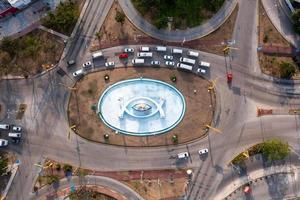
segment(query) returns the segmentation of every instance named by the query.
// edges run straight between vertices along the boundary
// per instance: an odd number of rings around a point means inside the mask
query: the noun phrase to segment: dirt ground
[[[261,1],[259,4],[259,44],[264,45],[262,44],[269,45],[279,46],[286,47],[290,47],[290,46],[289,42],[284,39],[282,35],[278,32],[267,15],[263,7]],[[279,66],[282,61],[291,63],[295,65],[296,66],[296,65],[291,57],[277,56],[270,55],[266,55],[261,52],[259,52],[259,60],[261,68],[263,73],[274,76],[278,77],[280,76],[279,67]],[[296,72],[295,76],[292,78],[300,78],[300,75],[298,67],[296,67]]]
[[[8,75],[19,76],[27,76],[34,75],[40,73],[48,67],[56,64],[59,60],[64,47],[63,42],[55,36],[42,30],[36,29],[27,35],[15,40],[19,40],[26,41],[26,38],[33,38],[37,39],[37,51],[36,56],[32,57],[33,56],[28,56],[26,52],[21,49],[17,51],[17,54],[13,57],[11,57],[10,61],[7,67],[7,71]],[[0,71],[0,76],[6,73],[4,67]]]
[[[121,40],[126,41],[133,41],[138,40],[139,37],[147,37],[143,32],[139,30],[130,22],[126,16],[124,21],[123,24],[120,23],[115,20],[115,16],[117,12],[118,11],[122,13],[124,13],[123,12],[120,6],[117,1],[115,1],[108,14],[102,26],[99,31],[96,35],[96,39],[93,42],[91,46],[91,51],[101,48],[101,44],[104,45],[107,43],[113,43],[113,42]]]
[[[210,84],[208,81],[190,73],[181,71],[162,68],[152,68],[140,67],[136,68],[131,67],[93,73],[86,76],[76,84],[76,93],[72,91],[68,110],[70,126],[76,125],[76,133],[89,140],[117,145],[128,146],[154,146],[169,145],[173,144],[172,135],[178,135],[178,143],[183,143],[205,136],[204,128],[206,124],[210,124],[213,116],[213,109],[215,105],[214,95],[209,93],[207,89]],[[183,120],[171,131],[160,135],[146,137],[128,136],[121,134],[117,134],[111,129],[106,126],[92,109],[93,105],[97,104],[101,94],[106,88],[114,83],[119,81],[139,77],[151,78],[164,81],[174,86],[182,93],[185,98],[186,104],[186,111]],[[170,75],[176,75],[177,79],[177,83],[173,84],[170,80]],[[105,73],[110,76],[109,82],[105,82],[104,77]],[[109,140],[105,142],[104,137],[105,133],[109,135]],[[195,95],[194,90],[198,90]]]
[[[238,5],[237,5],[232,13],[226,21],[216,30],[210,34],[202,38],[192,41],[194,43],[199,43],[199,45],[195,46],[195,49],[220,55],[224,55],[223,50],[225,46],[223,42],[231,39],[233,34],[235,22],[237,17],[238,11]]]
[[[168,43],[152,38],[136,28],[128,19],[126,16],[123,24],[116,22],[115,17],[117,11],[123,12],[119,4],[115,1],[104,22],[99,32],[96,34],[95,39],[92,43],[91,47],[91,51],[95,51],[104,48],[121,45],[146,43],[170,45],[181,46],[181,43]],[[229,17],[224,24],[220,26],[217,30],[206,36],[202,38],[187,42],[184,43],[184,46],[188,48],[192,48],[207,52],[223,55],[224,41],[232,38],[235,23],[238,11],[238,5]]]
[[[79,176],[80,174],[84,177],[86,175],[103,176],[111,178],[122,182],[130,187],[140,194],[143,198],[149,200],[172,199],[176,199],[183,194],[186,186],[187,180],[186,169],[169,169],[155,170],[121,171],[117,171],[107,172],[97,171],[86,169],[82,169],[72,165],[73,171],[73,176]],[[35,184],[36,187],[41,188],[47,184],[47,176],[52,175],[58,176],[60,180],[65,177],[63,169],[57,170],[57,165],[60,165],[62,169],[65,163],[60,163],[50,159],[46,159],[44,165],[44,169],[38,178]],[[51,163],[53,164],[49,167],[45,167]]]
[[[176,179],[173,179],[173,181],[169,180],[162,180],[158,179],[154,180],[144,180],[142,183],[140,180],[136,180],[127,182],[123,182],[128,185],[144,198],[144,199],[148,200],[152,200],[169,199],[167,198],[174,199],[179,199],[180,196],[184,194],[187,181],[187,179],[185,178],[180,178]]]

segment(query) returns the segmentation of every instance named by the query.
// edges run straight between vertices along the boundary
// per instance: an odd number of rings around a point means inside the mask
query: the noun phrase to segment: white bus
[[[183,52],[183,50],[182,49],[178,49],[174,48],[173,50],[172,48],[172,53],[175,54],[182,54]]]
[[[181,57],[180,60],[180,62],[189,63],[187,64],[195,65],[196,61],[192,59],[183,57]]]
[[[167,47],[163,46],[157,46],[156,49],[156,51],[162,52],[166,52],[167,51]]]
[[[190,71],[192,71],[192,69],[193,67],[189,65],[181,63],[178,63],[177,66],[178,68],[183,69]]]
[[[136,54],[138,55],[137,56],[138,58],[143,57],[152,57],[153,53],[152,55],[152,52],[140,52]]]
[[[102,51],[98,51],[92,54],[92,58],[95,59],[102,57],[103,55]]]
[[[140,64],[144,64],[145,63],[144,59],[133,59],[132,62],[133,65]]]
[[[193,51],[189,51],[188,50],[187,55],[191,57],[195,57],[198,58],[199,54],[198,52]]]

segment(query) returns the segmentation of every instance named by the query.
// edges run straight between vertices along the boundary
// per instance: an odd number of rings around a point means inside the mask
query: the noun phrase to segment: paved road
[[[154,26],[145,20],[137,11],[132,4],[130,0],[119,0],[119,3],[123,10],[126,15],[129,19],[136,27],[152,37],[165,41],[178,42],[182,42],[183,40],[187,41],[203,37],[207,35],[215,30],[229,17],[231,13],[234,9],[237,3],[237,0],[226,0],[222,8],[209,20],[204,24],[197,27],[191,28],[187,30],[178,30],[170,31],[166,30],[158,29]]]
[[[256,20],[250,20],[250,15],[256,13],[257,4],[255,0],[240,1],[240,9],[233,38],[240,48],[249,47],[249,49],[242,49],[239,53],[231,52],[232,59],[230,68],[235,76],[231,85],[227,85],[225,75],[226,71],[224,58],[216,55],[200,52],[200,59],[210,62],[212,66],[208,74],[204,77],[211,79],[218,77],[216,88],[218,103],[213,125],[222,130],[222,134],[216,134],[211,130],[209,136],[201,140],[184,145],[179,145],[173,148],[168,147],[150,148],[123,148],[93,143],[72,134],[69,140],[68,135],[67,105],[70,91],[58,83],[73,84],[73,78],[69,76],[60,77],[54,70],[34,79],[20,80],[0,80],[1,101],[5,102],[10,111],[3,123],[19,124],[24,127],[23,142],[19,145],[10,145],[9,150],[16,152],[22,162],[8,199],[28,199],[37,170],[33,164],[42,160],[44,156],[57,160],[83,167],[107,171],[115,170],[156,169],[187,167],[195,168],[194,187],[189,189],[189,199],[208,199],[214,196],[223,178],[228,161],[241,151],[254,144],[273,137],[279,137],[291,143],[296,149],[299,145],[299,126],[300,122],[298,116],[268,116],[260,118],[256,118],[256,106],[264,106],[276,108],[297,108],[300,104],[299,98],[300,90],[299,81],[281,81],[265,76],[258,72],[252,59],[256,57],[253,47],[249,43],[250,39],[256,46],[254,31],[249,32],[249,36],[242,36],[238,31],[245,34],[255,26]],[[86,34],[92,36],[97,28],[92,16],[101,11],[106,12],[109,6],[101,1],[91,1],[95,6],[89,5],[86,13],[92,13],[84,17],[81,27],[75,37],[73,46],[67,54],[67,58],[76,58],[80,65],[85,59],[89,59],[90,53],[84,49],[85,44],[89,44],[89,40],[82,36]],[[28,107],[23,120],[15,120],[13,116],[16,109],[15,104],[26,103]],[[169,157],[187,149],[191,155],[191,159],[184,163],[179,163]],[[118,61],[114,53],[120,51],[122,47],[118,47],[103,50],[105,57],[116,62],[118,68],[124,65]],[[207,147],[210,152],[207,159],[201,159],[198,155],[197,150]],[[162,55],[154,53],[154,58],[162,60]],[[97,19],[103,22],[105,15],[99,15]]]

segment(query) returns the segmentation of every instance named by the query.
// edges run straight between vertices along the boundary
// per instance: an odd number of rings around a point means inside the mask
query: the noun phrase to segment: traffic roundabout
[[[69,104],[69,126],[76,126],[76,133],[87,139],[98,142],[117,145],[136,146],[160,146],[181,143],[185,143],[205,136],[206,132],[205,127],[211,123],[215,101],[214,93],[208,92],[208,88],[210,83],[206,80],[194,74],[183,71],[163,68],[137,67],[131,67],[127,68],[117,68],[113,70],[104,70],[88,74],[80,81],[75,84],[76,91],[72,92]],[[176,76],[176,82],[172,79]],[[106,80],[104,77],[110,77]],[[173,140],[175,136],[177,141]]]

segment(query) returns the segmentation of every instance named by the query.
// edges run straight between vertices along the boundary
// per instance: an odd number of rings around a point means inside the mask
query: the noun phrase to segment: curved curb
[[[267,4],[265,0],[261,0],[261,3],[263,7],[265,12],[270,20],[272,24],[275,28],[285,40],[286,40],[291,44],[296,47],[300,46],[299,45],[299,40],[296,34],[294,33],[292,36],[292,38],[287,37],[287,33],[286,35],[282,29],[278,27],[276,23],[273,23],[275,22],[273,21],[277,19],[273,19],[270,14],[271,11],[269,11],[273,9],[271,7],[271,9],[266,6]],[[280,2],[279,5],[280,3],[280,7],[282,6]],[[282,12],[284,12],[283,10]],[[285,13],[284,14],[285,16]],[[279,19],[279,16],[278,17]]]
[[[53,186],[49,186],[49,185],[43,187],[36,193],[31,193],[31,199],[36,199],[37,197],[41,198],[46,196],[46,195],[66,189],[71,186],[71,185],[76,187],[77,186],[86,185],[99,186],[109,188],[113,191],[120,194],[121,195],[126,197],[124,198],[131,199],[134,195],[134,200],[143,200],[143,198],[136,192],[128,186],[125,184],[118,181],[114,179],[102,176],[98,176],[88,175],[83,178],[83,180],[81,179],[77,176],[72,176],[70,179],[64,178],[59,181],[59,188],[55,190],[54,191]]]
[[[207,35],[211,33],[220,27],[229,17],[234,10],[238,2],[237,0],[226,0],[218,12],[210,19],[205,23],[196,27],[186,30],[182,30],[170,31],[158,29],[143,18],[134,7],[130,0],[118,0],[119,4],[127,17],[132,24],[137,28],[146,34],[154,38],[166,41],[173,42],[180,42],[193,40],[198,39]]]

